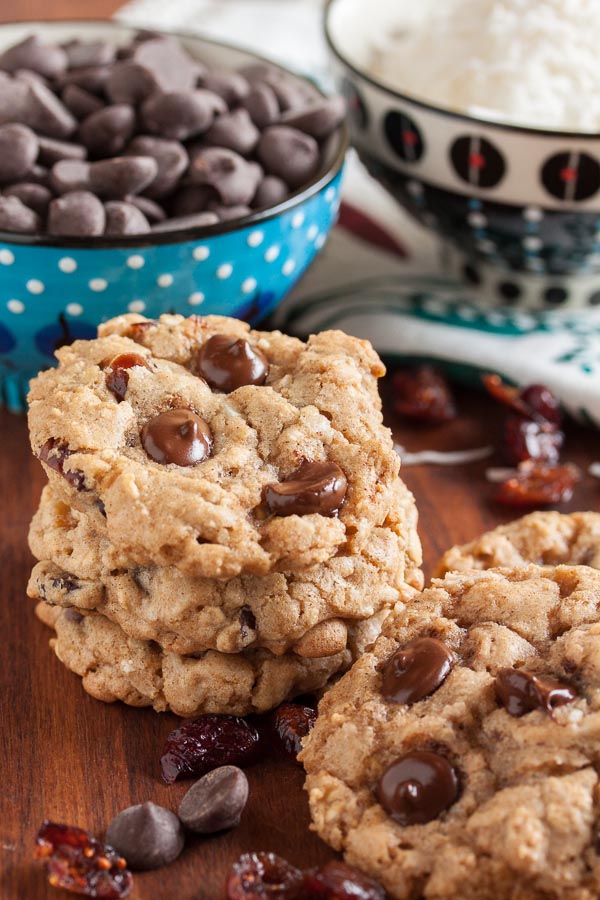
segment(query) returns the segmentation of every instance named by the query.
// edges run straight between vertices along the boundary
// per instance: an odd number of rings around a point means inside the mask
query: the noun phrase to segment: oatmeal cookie
[[[69,507],[47,486],[29,532],[32,553],[42,561],[34,567],[28,588],[29,596],[60,606],[98,611],[121,627],[129,637],[154,641],[173,653],[189,654],[214,649],[228,654],[259,646],[279,655],[290,649],[304,657],[335,655],[347,646],[347,625],[387,610],[422,584],[420,545],[416,531],[417,515],[413,496],[399,479],[396,484],[395,525],[374,528],[361,550],[354,555],[340,554],[315,567],[294,573],[271,573],[265,576],[242,575],[227,581],[191,577],[175,567],[140,566],[130,570],[118,569],[110,542],[93,528],[89,516]]]
[[[500,567],[514,567],[531,563],[542,565],[585,565],[600,569],[600,513],[582,512],[564,514],[554,511],[537,511],[483,534],[473,542],[452,548],[443,555],[436,568],[435,577],[443,577],[447,572]]]
[[[160,712],[169,710],[185,718],[207,713],[243,715],[268,711],[288,698],[322,689],[334,676],[343,671],[379,635],[383,616],[375,616],[348,629],[348,646],[334,656],[306,659],[292,653],[276,656],[263,649],[245,651],[235,655],[209,651],[191,657],[164,651],[155,643],[127,637],[119,626],[94,611],[83,615],[73,609],[63,609],[40,602],[35,610],[40,619],[55,630],[56,636],[51,642],[56,655],[67,668],[81,676],[84,689],[94,697],[105,702],[120,700],[132,706],[150,706]]]
[[[273,571],[297,571],[322,563],[341,552],[354,554],[393,511],[393,494],[399,466],[389,430],[383,427],[377,380],[386,371],[370,344],[333,330],[313,336],[305,343],[277,332],[258,332],[231,318],[163,315],[157,322],[129,314],[102,325],[97,340],[78,341],[57,351],[59,367],[42,372],[31,384],[29,420],[32,448],[43,464],[55,492],[71,505],[89,514],[119,554],[119,568],[151,565],[174,566],[191,576],[228,579],[240,574],[265,575]]]
[[[315,830],[350,862],[377,878],[395,900],[595,900],[600,892],[599,828],[600,706],[600,572],[585,566],[529,567],[449,574],[421,594],[417,601],[400,608],[386,619],[379,640],[321,700],[318,720],[301,753]]]

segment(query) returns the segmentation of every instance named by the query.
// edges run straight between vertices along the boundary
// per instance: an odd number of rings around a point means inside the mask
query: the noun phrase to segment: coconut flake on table
[[[493,454],[494,450],[493,446],[487,446],[457,451],[445,451],[425,450],[417,452],[409,452],[402,446],[395,444],[394,449],[404,466],[414,466],[427,464],[449,466],[461,465],[487,458]]]
[[[595,132],[600,130],[600,68],[598,64],[598,49],[600,45],[600,7],[597,0],[443,0],[423,0],[418,4],[398,4],[396,0],[379,0],[377,5],[383,34],[373,42],[369,69],[376,77],[395,89],[418,97],[433,104],[483,117],[536,127]]]

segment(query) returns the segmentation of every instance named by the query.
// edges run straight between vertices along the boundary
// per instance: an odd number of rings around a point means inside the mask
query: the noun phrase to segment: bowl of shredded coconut
[[[452,269],[498,303],[536,308],[597,306],[600,296],[600,14],[597,0],[424,0],[368,0],[328,0],[324,25],[337,81],[348,102],[354,144],[367,167],[408,211],[445,240]]]

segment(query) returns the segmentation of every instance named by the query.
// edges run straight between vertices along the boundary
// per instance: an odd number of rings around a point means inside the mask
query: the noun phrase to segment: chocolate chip
[[[125,199],[127,202],[135,206],[142,212],[150,224],[160,223],[166,219],[166,212],[159,204],[149,198],[142,196],[128,195]]]
[[[196,85],[199,75],[205,71],[202,64],[192,59],[181,44],[176,40],[162,35],[158,35],[143,41],[138,41],[132,55],[132,60],[151,74],[155,85],[155,90],[165,93],[170,92],[191,90]]]
[[[317,171],[320,157],[318,144],[311,136],[289,126],[277,125],[266,129],[263,133],[259,142],[257,150],[258,157],[268,173],[279,177],[292,188],[297,188],[308,181]]]
[[[76,191],[87,190],[90,185],[90,164],[82,160],[67,160],[58,161],[52,168],[50,179],[51,186],[57,193],[62,194],[72,191]]]
[[[265,176],[260,183],[252,202],[254,208],[259,209],[274,206],[283,201],[289,196],[289,191],[287,186],[283,180],[275,176]]]
[[[7,49],[0,57],[0,69],[10,72],[14,72],[19,69],[29,69],[47,78],[53,78],[65,70],[68,62],[67,55],[63,49],[54,44],[46,44],[36,35],[31,35],[15,45]]]
[[[398,650],[390,657],[383,668],[382,679],[382,694],[385,700],[400,704],[411,705],[436,691],[448,676],[452,665],[452,654],[443,642],[435,638],[424,637],[414,639]]]
[[[102,100],[77,85],[72,84],[66,86],[62,92],[61,98],[66,108],[78,119],[84,119],[103,108],[105,104]]]
[[[194,466],[210,456],[213,444],[212,434],[206,422],[189,409],[180,408],[167,410],[154,418],[143,427],[141,434],[142,445],[149,457],[161,464],[174,464],[180,466]]]
[[[214,212],[220,221],[230,221],[240,219],[252,213],[250,207],[242,205],[227,206],[213,202],[210,206],[210,211]]]
[[[32,182],[20,182],[5,189],[4,193],[6,197],[12,196],[16,197],[26,206],[33,210],[40,216],[45,217],[47,213],[48,206],[53,196],[50,190],[43,185]]]
[[[183,829],[177,816],[170,811],[151,802],[148,802],[122,810],[110,823],[106,832],[106,842],[126,859],[130,869],[143,870],[155,869],[172,863],[182,852],[185,841]]]
[[[126,60],[113,66],[106,82],[105,91],[112,103],[124,103],[136,106],[156,91],[156,83],[152,73],[142,66],[131,60]]]
[[[88,116],[81,124],[79,128],[79,139],[87,148],[93,157],[114,157],[122,151],[130,140],[135,130],[136,118],[134,108],[126,104],[118,104],[116,105],[108,106]]]
[[[227,148],[243,156],[247,156],[251,154],[258,143],[260,136],[260,131],[252,121],[248,112],[241,107],[229,113],[219,116],[205,134],[204,139],[205,143],[214,146]]]
[[[38,132],[52,138],[63,139],[69,138],[77,128],[77,121],[65,106],[51,90],[41,83],[25,85],[27,91],[24,118],[25,123]]]
[[[153,94],[141,105],[141,117],[143,125],[149,132],[171,139],[182,141],[204,132],[210,127],[216,115],[228,111],[225,102],[218,96],[207,91],[196,90],[192,91],[161,93]]]
[[[158,172],[158,165],[155,159],[151,157],[135,156],[128,156],[102,160],[94,163],[90,167],[89,174],[90,184],[92,188],[99,196],[113,198],[123,198],[128,195],[139,193],[154,180]]]
[[[151,229],[148,221],[141,211],[135,205],[122,201],[111,201],[105,204],[106,221],[105,230],[105,235],[110,236],[116,236],[142,234],[149,233]]]
[[[279,102],[273,89],[268,84],[260,83],[253,86],[252,90],[242,101],[242,105],[248,112],[253,122],[258,128],[263,129],[277,122],[280,116]]]
[[[206,211],[185,216],[170,218],[156,224],[152,228],[153,233],[160,233],[186,229],[191,229],[200,228],[216,224],[220,221],[216,213],[210,211]]]
[[[340,97],[332,97],[328,98],[322,98],[309,106],[285,114],[280,121],[282,125],[289,125],[319,140],[323,140],[336,130],[344,120],[346,112],[345,101]]]
[[[206,185],[201,185],[197,186],[187,186],[179,188],[172,198],[170,205],[172,215],[177,216],[185,216],[206,211],[210,203],[216,199],[217,195],[213,189]]]
[[[195,360],[195,368],[205,379],[212,388],[228,393],[244,385],[263,385],[268,375],[269,365],[267,358],[259,348],[253,348],[247,340],[225,335],[214,335],[206,341],[200,349]]]
[[[181,801],[178,811],[179,818],[188,829],[196,833],[209,834],[237,826],[247,802],[249,790],[247,778],[242,770],[234,766],[221,766],[205,775],[190,788]]]
[[[265,489],[265,500],[271,512],[279,516],[312,514],[316,513],[326,516],[336,515],[345,498],[347,487],[347,479],[340,467],[332,462],[318,462],[306,461],[283,482],[267,485]]]
[[[30,171],[38,156],[39,147],[36,135],[29,127],[19,124],[8,124],[0,126],[0,182],[10,182],[23,179]]]
[[[209,147],[193,154],[188,175],[190,183],[196,185],[207,185],[215,190],[224,205],[246,205],[250,203],[263,176],[262,168],[256,163],[248,161],[238,154],[224,148],[216,147]]]
[[[111,72],[111,66],[90,66],[69,71],[65,75],[61,77],[58,86],[62,88],[72,85],[79,87],[88,92],[95,95],[102,95]]]
[[[75,39],[62,46],[67,55],[68,65],[69,69],[93,66],[100,66],[109,65],[114,62],[116,55],[116,49],[114,45],[106,41],[99,40],[91,41],[84,41]]]
[[[222,97],[229,107],[237,106],[250,91],[250,85],[247,79],[240,73],[235,71],[219,70],[213,70],[207,72],[202,79],[202,86],[206,89]]]
[[[50,437],[40,448],[38,452],[38,458],[48,466],[52,470],[57,472],[63,476],[68,483],[79,491],[85,490],[85,476],[83,472],[79,470],[70,468],[65,469],[65,462],[73,453],[66,444]]]
[[[436,818],[455,803],[458,798],[460,789],[458,775],[455,769],[445,757],[431,751],[414,751],[396,760],[384,773],[379,780],[376,792],[379,801],[389,815],[402,826],[424,824]]]
[[[129,369],[136,367],[142,367],[149,370],[148,361],[139,354],[133,353],[127,353],[116,356],[110,363],[105,378],[106,387],[117,399],[120,403],[125,397],[129,380]]]
[[[181,143],[174,141],[152,136],[139,136],[133,140],[127,149],[127,155],[154,158],[158,167],[157,175],[145,190],[146,195],[152,198],[158,198],[167,194],[173,189],[188,166],[189,160],[187,152]]]
[[[495,682],[496,693],[499,700],[510,715],[518,717],[537,709],[545,710],[551,717],[555,708],[572,702],[577,699],[577,694],[569,685],[554,679],[542,676],[534,675],[521,669],[509,668],[503,668],[498,671]]]
[[[23,234],[33,234],[39,231],[41,220],[37,213],[24,204],[17,196],[0,196],[0,230],[10,231]]]
[[[59,236],[97,236],[104,234],[106,219],[105,210],[100,200],[93,194],[87,191],[73,191],[53,200],[49,205],[48,220],[48,234]]]
[[[85,160],[87,156],[87,148],[80,144],[53,139],[40,136],[38,140],[39,146],[39,154],[38,161],[46,166],[52,166],[57,162],[61,160]]]

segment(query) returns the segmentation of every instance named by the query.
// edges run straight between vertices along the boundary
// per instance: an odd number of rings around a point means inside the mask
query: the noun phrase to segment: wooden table
[[[25,420],[0,412],[0,494],[3,511],[0,521],[2,556],[0,622],[7,643],[2,654],[2,703],[0,809],[0,899],[8,900],[51,900],[69,896],[48,887],[40,866],[32,862],[33,838],[44,817],[79,825],[101,834],[109,820],[122,808],[148,799],[175,809],[189,782],[167,787],[158,778],[158,761],[165,736],[179,720],[174,716],[100,703],[83,692],[79,679],[67,671],[48,649],[49,632],[36,620],[24,590],[32,562],[26,543],[27,528],[45,479],[40,466],[30,455]],[[242,852],[264,848],[284,855],[297,865],[310,866],[330,859],[333,853],[309,831],[307,803],[302,788],[302,771],[292,764],[270,762],[250,769],[251,798],[240,827],[227,835],[208,840],[192,839],[181,858],[170,868],[135,876],[134,900],[221,900],[224,879],[231,862]],[[419,467],[405,469],[405,478],[418,502],[426,572],[449,545],[465,541],[513,516],[490,503],[483,462],[455,468]],[[401,426],[388,415],[401,443],[411,450],[426,448],[461,449],[495,442],[499,427],[499,411],[479,393],[464,391],[459,396],[461,415],[452,425],[426,430]],[[0,19],[111,14],[118,4],[112,0],[14,0],[9,9],[7,0],[0,11]],[[565,456],[584,467],[600,455],[598,433],[571,427]],[[598,508],[600,483],[587,477],[568,508]]]

